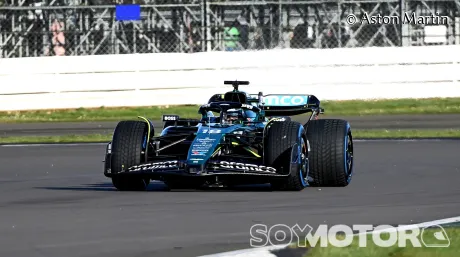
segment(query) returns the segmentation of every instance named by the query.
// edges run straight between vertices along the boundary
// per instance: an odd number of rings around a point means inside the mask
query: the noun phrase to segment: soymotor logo
[[[275,246],[297,244],[298,247],[304,247],[309,246],[314,247],[319,243],[321,247],[333,246],[338,247],[345,247],[350,246],[353,242],[358,241],[359,247],[366,247],[368,242],[369,237],[375,245],[381,247],[389,247],[393,246],[404,247],[408,246],[417,247],[450,247],[450,240],[446,232],[441,226],[437,225],[424,228],[420,228],[416,226],[404,226],[396,227],[388,225],[382,225],[375,227],[371,225],[355,225],[351,227],[344,225],[335,225],[330,227],[321,224],[313,234],[313,228],[309,224],[301,226],[297,224],[290,227],[283,224],[279,224],[269,227],[263,224],[256,224],[251,227],[250,232],[251,237],[250,242],[251,247],[256,247]]]

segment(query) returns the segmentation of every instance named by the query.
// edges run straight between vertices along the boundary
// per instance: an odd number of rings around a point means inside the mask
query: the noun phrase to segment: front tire
[[[120,121],[118,124],[114,132],[112,143],[111,170],[113,174],[112,181],[113,185],[120,191],[144,191],[147,187],[151,179],[148,179],[128,174],[116,175],[122,171],[132,166],[141,164],[144,161],[145,155],[141,153],[145,150],[145,141],[147,134],[148,125],[144,122],[138,121]]]
[[[353,143],[351,129],[349,124],[346,120],[332,119],[311,120],[305,125],[307,132],[307,136],[311,147],[311,151],[309,160],[310,168],[310,175],[312,179],[309,184],[312,186],[335,187],[343,187],[348,185],[351,180],[353,169]]]
[[[299,123],[290,121],[284,122],[274,122],[269,125],[264,146],[264,162],[266,166],[270,166],[289,174],[287,177],[280,179],[273,180],[271,183],[273,189],[277,190],[298,191],[302,190],[308,185],[307,181],[308,169],[308,145],[304,128]]]

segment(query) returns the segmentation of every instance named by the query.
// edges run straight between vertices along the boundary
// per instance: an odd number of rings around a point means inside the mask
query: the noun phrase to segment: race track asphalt
[[[407,224],[458,216],[460,211],[460,162],[459,157],[460,141],[363,141],[355,143],[355,175],[351,184],[344,188],[308,188],[300,192],[271,192],[262,186],[236,191],[221,190],[215,191],[165,191],[164,185],[158,182],[152,184],[147,192],[117,192],[102,174],[102,162],[104,145],[16,146],[0,146],[0,256],[17,257],[75,257],[111,257],[194,256],[249,247],[250,227],[258,223],[269,225],[280,223],[289,225],[308,224],[314,227],[320,224]]]
[[[460,129],[460,114],[445,114],[441,115],[397,115],[345,117],[329,116],[325,115],[324,118],[334,118],[345,119],[349,121],[353,129]],[[18,124],[0,123],[0,137],[13,136],[50,136],[76,134],[87,134],[102,133],[100,134],[112,133],[118,122],[66,122],[64,123],[28,123]],[[305,116],[294,116],[292,119],[304,123],[305,121]],[[163,128],[163,123],[155,119],[154,124],[156,128]]]

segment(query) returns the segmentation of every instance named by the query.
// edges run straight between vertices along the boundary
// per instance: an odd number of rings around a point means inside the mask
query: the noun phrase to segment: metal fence
[[[326,48],[376,46],[382,47],[401,46],[415,46],[435,44],[460,44],[460,0],[325,0],[321,1],[281,0],[276,1],[162,0],[141,1],[81,0],[49,0],[44,2],[36,0],[0,0],[0,57],[5,58],[58,55],[90,55],[167,52],[185,52],[251,50],[282,48]],[[116,21],[115,16],[115,4],[132,3],[141,4],[141,21]],[[409,24],[403,24],[407,19],[431,15],[442,19],[427,19]],[[381,17],[376,23],[366,22],[366,18]],[[351,15],[360,20],[352,25]]]

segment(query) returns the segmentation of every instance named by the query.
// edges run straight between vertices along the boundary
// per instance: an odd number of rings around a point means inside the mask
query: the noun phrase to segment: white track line
[[[201,257],[277,257],[269,251],[286,248],[286,246],[267,246],[269,247],[252,248],[234,251],[220,253],[216,254],[200,256]]]
[[[402,231],[411,230],[417,228],[425,228],[433,226],[437,226],[445,224],[460,222],[460,216],[449,218],[437,220],[425,222],[417,224],[401,225],[397,227],[390,229],[386,229],[376,230],[369,232],[365,232],[357,234],[357,235],[364,234],[369,234],[387,232],[391,232]]]
[[[288,246],[267,246],[269,247],[256,248],[252,248],[234,251],[215,254],[211,255],[199,256],[200,257],[277,257],[269,251],[286,248]],[[451,223],[460,222],[460,216],[455,217],[437,220],[425,222],[417,224],[406,225],[402,225],[398,227],[391,230],[384,229],[375,231],[367,232],[360,233],[355,235],[375,233],[379,233],[387,231],[390,232],[394,232],[395,230],[400,231],[410,230],[416,228],[423,228],[445,224]]]

